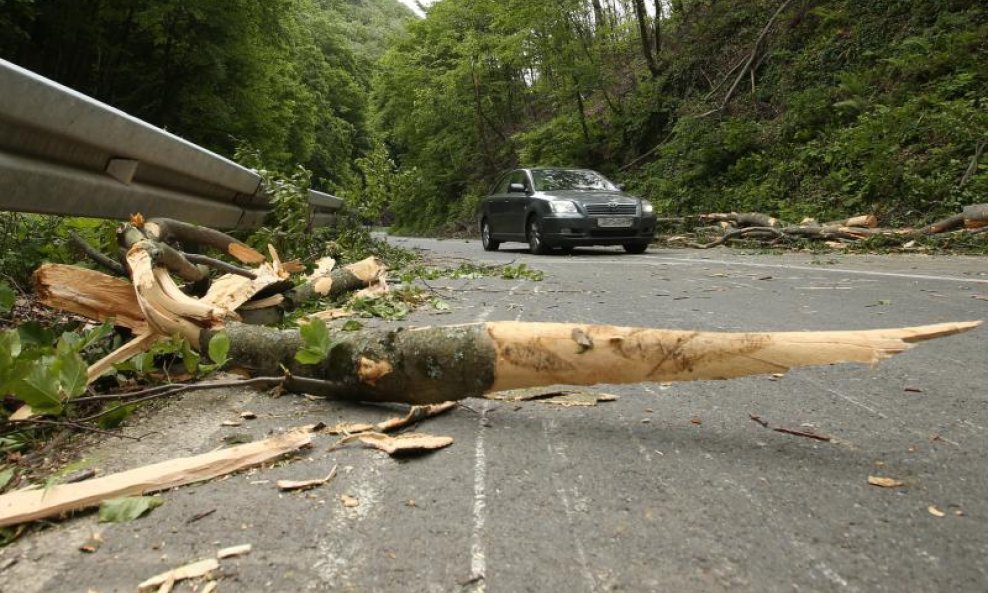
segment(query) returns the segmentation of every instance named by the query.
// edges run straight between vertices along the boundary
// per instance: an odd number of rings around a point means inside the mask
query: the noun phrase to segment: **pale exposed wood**
[[[275,294],[275,295],[254,301],[250,301],[239,307],[239,310],[248,311],[262,309],[277,306],[285,300],[284,296],[281,294]]]
[[[219,568],[219,563],[217,559],[213,558],[209,558],[185,565],[165,572],[150,578],[144,581],[138,585],[138,593],[144,593],[152,591],[164,586],[174,585],[174,583],[183,580],[202,577]]]
[[[263,289],[285,279],[286,276],[279,274],[270,263],[265,263],[252,270],[257,278],[251,279],[241,276],[229,274],[222,276],[212,283],[206,295],[200,299],[204,303],[228,310],[233,311],[240,307]]]
[[[486,324],[497,353],[493,391],[557,384],[583,385],[727,379],[749,375],[787,372],[792,367],[850,362],[871,364],[909,349],[917,342],[970,330],[982,322],[947,323],[909,328],[856,331],[752,333],[723,333],[547,323],[493,322]],[[594,343],[590,349],[574,340],[574,327],[580,330]]]
[[[149,331],[138,335],[134,338],[88,367],[87,374],[87,382],[91,383],[97,379],[113,367],[113,365],[127,360],[136,355],[149,349],[160,337]]]
[[[238,556],[250,553],[252,549],[252,544],[243,544],[241,545],[233,546],[221,549],[217,553],[217,559],[223,559],[231,557]]]
[[[71,312],[97,321],[106,321],[113,318],[115,325],[129,328],[139,333],[147,331],[147,323],[136,298],[133,285],[126,281],[100,272],[79,267],[57,264],[44,264],[34,274],[35,290],[41,302],[48,306]]]
[[[974,204],[966,206],[963,210],[964,222],[966,228],[971,229],[978,229],[988,226],[988,203]]]
[[[878,224],[878,218],[873,214],[867,214],[825,223],[821,226],[852,227],[877,228]]]
[[[155,267],[149,249],[149,242],[141,241],[128,250],[127,260],[130,267],[138,302],[144,315],[154,332],[164,336],[180,335],[197,346],[201,327],[218,324],[227,312],[187,296],[179,290],[165,269]]]
[[[0,496],[0,527],[56,516],[67,512],[94,506],[107,499],[158,491],[210,479],[265,462],[310,444],[313,435],[306,430],[295,430],[271,438],[191,457],[170,460],[78,483],[56,485],[46,489],[14,492]]]

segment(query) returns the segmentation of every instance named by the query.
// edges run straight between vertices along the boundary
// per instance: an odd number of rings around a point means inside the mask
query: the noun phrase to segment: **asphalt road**
[[[356,448],[327,451],[333,437],[322,437],[305,458],[166,493],[164,505],[129,525],[98,525],[92,513],[65,520],[0,550],[0,590],[6,592],[133,591],[141,580],[166,569],[213,555],[219,547],[251,542],[251,555],[224,561],[218,591],[573,592],[612,591],[988,591],[988,329],[928,343],[873,368],[845,365],[792,371],[788,376],[665,385],[603,386],[596,390],[620,397],[587,409],[477,399],[417,429],[456,438],[453,446],[428,456],[398,462],[379,452]],[[857,329],[988,318],[988,259],[960,257],[742,254],[734,251],[653,250],[635,257],[614,249],[578,250],[574,256],[533,257],[517,248],[484,254],[477,242],[396,239],[454,267],[464,261],[526,264],[545,272],[544,282],[492,278],[429,281],[452,308],[448,314],[422,309],[405,323],[428,324],[507,319],[584,322],[716,330]],[[252,392],[220,392],[186,395],[129,428],[131,434],[155,432],[139,443],[116,441],[95,446],[86,459],[106,471],[214,449],[233,431],[256,437],[306,423],[384,419],[395,411]],[[322,477],[337,463],[341,471],[333,483],[305,494],[278,494],[273,481]],[[831,443],[773,431],[749,419],[752,414],[773,425],[832,435]],[[893,490],[868,485],[868,475],[894,477],[907,485]],[[95,555],[76,551],[94,530],[106,541]],[[260,416],[240,428],[219,426],[248,408]],[[360,506],[347,509],[339,501],[341,493],[356,497]]]

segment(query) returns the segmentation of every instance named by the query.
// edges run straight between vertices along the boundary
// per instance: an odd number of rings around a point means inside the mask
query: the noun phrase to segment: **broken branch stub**
[[[233,323],[224,327],[231,343],[230,357],[234,363],[267,375],[288,367],[287,388],[341,399],[429,404],[478,396],[488,392],[558,384],[581,385],[728,379],[747,375],[779,373],[795,367],[849,362],[871,364],[911,348],[917,342],[965,332],[980,325],[977,321],[894,329],[822,332],[720,333],[555,323],[498,322],[418,329],[372,330],[341,334],[326,360],[314,365],[301,365],[293,357],[303,343],[297,330],[278,330]],[[213,332],[203,331],[200,344],[206,344]]]

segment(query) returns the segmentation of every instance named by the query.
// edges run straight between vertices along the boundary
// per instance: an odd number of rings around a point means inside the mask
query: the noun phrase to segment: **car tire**
[[[622,245],[626,252],[630,254],[640,254],[645,253],[648,247],[649,243],[626,243]]]
[[[545,255],[549,253],[549,249],[544,242],[542,238],[542,227],[540,222],[537,217],[533,216],[529,220],[526,226],[526,234],[529,245],[530,252],[534,255]]]
[[[494,240],[491,236],[491,229],[486,217],[481,223],[481,239],[483,247],[485,251],[496,251],[500,245],[500,241]]]

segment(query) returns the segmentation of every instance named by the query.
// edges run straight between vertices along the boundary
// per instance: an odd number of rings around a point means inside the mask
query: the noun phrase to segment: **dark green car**
[[[622,245],[628,253],[643,253],[654,236],[656,220],[651,202],[624,193],[621,188],[594,170],[534,168],[513,170],[502,175],[488,196],[482,201],[479,223],[484,250],[495,251],[502,242],[527,242],[532,254],[546,254],[553,248],[571,249],[576,246],[595,245]]]

